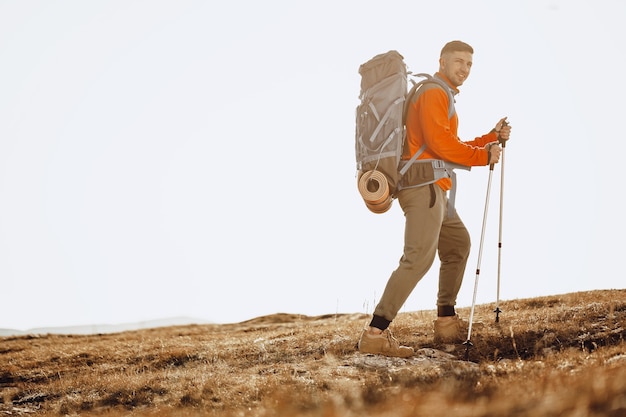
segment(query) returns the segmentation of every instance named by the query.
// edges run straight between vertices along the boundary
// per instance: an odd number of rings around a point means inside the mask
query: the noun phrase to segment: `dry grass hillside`
[[[206,416],[373,417],[458,416],[469,417],[626,416],[626,290],[605,290],[503,302],[499,324],[494,322],[493,306],[477,306],[475,319],[485,324],[474,328],[468,362],[464,345],[434,345],[432,338],[433,311],[402,313],[392,326],[397,339],[416,348],[418,355],[407,360],[360,354],[354,349],[361,329],[368,321],[367,315],[331,315],[318,317],[278,314],[235,324],[168,327],[111,334],[81,336],[61,335],[35,335],[0,338],[0,415]],[[468,317],[470,309],[461,309],[461,316]]]

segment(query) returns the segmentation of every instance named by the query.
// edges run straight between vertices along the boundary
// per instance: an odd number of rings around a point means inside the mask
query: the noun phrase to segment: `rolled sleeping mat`
[[[393,200],[390,194],[389,185],[386,177],[382,172],[374,170],[364,172],[359,176],[358,185],[358,189],[365,203],[369,210],[375,213],[383,213],[389,210],[392,204]]]
[[[369,210],[374,213],[379,214],[383,213],[387,211],[391,208],[393,200],[392,199],[390,195],[389,198],[383,202],[382,203],[373,205],[374,204],[365,203]]]

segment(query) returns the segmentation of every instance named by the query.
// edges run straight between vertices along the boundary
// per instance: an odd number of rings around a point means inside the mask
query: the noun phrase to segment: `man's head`
[[[439,72],[446,76],[451,83],[456,87],[462,85],[469,75],[472,65],[473,49],[469,44],[456,40],[448,43],[442,48],[439,61],[440,65]]]

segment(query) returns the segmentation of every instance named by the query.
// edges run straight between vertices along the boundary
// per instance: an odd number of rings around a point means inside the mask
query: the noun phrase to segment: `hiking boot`
[[[378,354],[387,356],[405,358],[415,355],[412,347],[398,345],[400,344],[393,336],[389,329],[384,330],[380,335],[371,334],[368,329],[364,329],[359,340],[358,345],[359,352],[364,353]]]
[[[456,316],[438,317],[434,322],[434,336],[435,342],[452,343],[458,343],[465,342],[468,328],[468,323]]]

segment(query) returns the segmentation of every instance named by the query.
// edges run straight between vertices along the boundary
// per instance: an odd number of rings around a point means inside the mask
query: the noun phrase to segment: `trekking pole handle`
[[[493,145],[493,143],[488,145],[488,151],[489,159],[491,159],[491,148]],[[491,163],[489,166],[489,170],[492,171],[493,171],[495,163]]]
[[[499,131],[498,134],[498,141],[502,148],[505,148],[507,140],[502,140],[502,139],[499,134]],[[501,128],[509,125],[507,121],[505,121],[507,120],[503,121]]]
[[[504,149],[506,145],[506,140],[502,140],[502,139],[499,134],[499,132],[497,132],[498,145],[499,144]],[[508,123],[505,119],[502,123],[501,128],[505,126],[508,126]],[[490,164],[490,171],[493,171],[494,167],[494,163]]]

